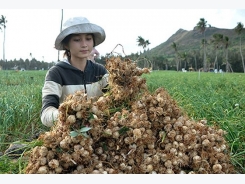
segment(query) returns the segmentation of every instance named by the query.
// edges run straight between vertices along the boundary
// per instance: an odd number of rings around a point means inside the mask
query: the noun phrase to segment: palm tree
[[[145,40],[145,48],[148,47],[149,44],[152,44],[148,41],[150,40]]]
[[[232,71],[231,65],[229,64],[228,59],[228,47],[230,43],[229,41],[229,37],[227,36],[225,36],[223,40],[223,42],[225,49],[225,53],[226,67],[226,72],[230,71],[228,70],[230,69]]]
[[[29,71],[31,67],[32,58],[33,60],[32,53],[28,54],[30,55],[29,68],[28,66]]]
[[[240,39],[240,52],[242,60],[242,64],[244,72],[245,74],[245,69],[243,57],[242,53],[241,44],[241,34],[244,29],[243,30],[244,26],[241,22],[238,22],[236,27],[234,28],[235,32],[239,35]]]
[[[207,26],[207,22],[204,18],[200,18],[199,22],[197,23],[197,27],[199,30],[203,35],[203,40],[205,40],[206,40],[205,37],[205,31]],[[207,71],[207,67],[206,54],[206,45],[205,41],[203,43],[203,50],[204,56],[203,65],[204,71]]]
[[[222,44],[223,39],[223,35],[221,34],[216,33],[216,34],[213,35],[213,40],[212,38],[210,42],[213,44],[215,52],[215,56],[214,67],[215,69],[215,65],[217,61],[217,57],[218,47],[219,49],[221,42]],[[217,64],[217,70],[218,68],[218,62]]]
[[[195,64],[195,71],[197,71],[197,58],[196,60],[197,51],[196,50],[192,50],[191,53],[191,54],[194,58]]]
[[[149,40],[146,40],[144,39],[140,36],[139,35],[137,39],[138,45],[138,46],[142,47],[145,52],[145,48],[150,44]]]
[[[139,47],[143,47],[144,50],[144,46],[145,40],[140,36],[138,36],[137,40],[138,44]]]
[[[179,70],[179,66],[180,62],[179,64],[179,58],[178,47],[177,43],[173,42],[172,45],[171,45],[175,52],[176,58],[176,68],[178,72]]]
[[[63,17],[63,9],[61,9],[61,19],[60,32],[62,31]],[[59,58],[60,51],[58,49],[58,61],[60,61]]]
[[[189,58],[189,54],[187,52],[183,52],[179,54],[182,61],[183,59],[184,63],[184,68],[186,71],[187,67],[186,65],[188,62]]]
[[[3,61],[5,61],[5,32],[7,20],[6,21],[6,16],[1,15],[0,22],[0,29],[1,31],[3,26],[3,29],[4,37],[3,42]]]

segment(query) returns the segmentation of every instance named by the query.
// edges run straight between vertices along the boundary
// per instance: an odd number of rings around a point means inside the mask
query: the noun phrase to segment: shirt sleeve
[[[58,117],[59,98],[61,97],[62,93],[62,89],[61,84],[54,79],[60,77],[56,75],[58,75],[58,73],[54,71],[56,70],[49,70],[45,78],[45,82],[43,87],[42,90],[42,101],[41,118],[41,123],[49,127],[53,125],[54,121],[56,121]]]

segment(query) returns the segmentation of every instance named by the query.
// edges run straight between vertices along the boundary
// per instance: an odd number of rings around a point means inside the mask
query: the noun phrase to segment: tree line
[[[222,48],[224,48],[225,54],[225,71],[228,72],[232,71],[232,68],[230,63],[228,59],[228,48],[230,44],[229,39],[229,37],[221,34],[214,34],[212,40],[211,38],[210,43],[214,46],[215,56],[215,61],[213,64],[214,69],[217,59],[217,49],[221,47]],[[208,41],[206,40],[205,35],[206,27],[208,26],[207,22],[204,18],[200,18],[200,19],[196,26],[203,35],[203,40],[202,38],[201,43],[203,46],[203,70],[206,71],[207,71],[207,62],[206,51],[207,53],[206,46]],[[243,57],[241,49],[241,34],[243,30],[244,25],[240,22],[238,22],[236,28],[235,26],[234,30],[240,37],[240,46],[241,62],[243,67],[243,71],[245,74],[245,69],[244,64]]]
[[[142,36],[138,36],[137,40],[138,46],[143,48],[143,52],[137,53],[132,53],[127,56],[122,57],[127,57],[133,60],[136,60],[139,67],[145,67],[151,64],[152,69],[159,70],[175,70],[179,71],[181,67],[187,70],[195,70],[210,71],[210,69],[221,69],[227,72],[245,72],[245,66],[242,52],[241,39],[241,34],[244,29],[244,25],[239,21],[234,29],[234,30],[239,36],[239,52],[232,50],[228,56],[228,51],[230,44],[229,37],[221,34],[214,34],[212,40],[207,40],[205,36],[206,28],[212,26],[207,24],[207,22],[204,18],[200,18],[199,22],[196,25],[197,29],[202,33],[203,37],[201,41],[202,52],[198,49],[192,50],[190,49],[186,51],[180,52],[178,47],[178,43],[173,42],[171,46],[175,54],[174,59],[168,59],[173,57],[168,55],[156,56],[152,56],[148,55],[149,48],[146,50],[150,43],[149,40],[145,40]],[[5,16],[1,15],[0,22],[0,30],[3,30],[3,60],[0,60],[0,69],[21,69],[21,68],[29,70],[49,69],[55,62],[49,63],[41,61],[38,61],[34,58],[31,60],[26,59],[26,60],[21,59],[17,61],[18,60],[11,60],[6,63],[5,54],[5,32],[7,20]],[[107,55],[96,59],[96,62],[103,64],[105,63],[106,58],[111,56],[111,54],[105,54]],[[62,8],[61,21],[61,30],[62,28],[63,14],[63,10]],[[212,58],[216,58],[213,63]],[[58,62],[59,60],[59,51],[58,53]],[[219,60],[217,59],[219,56]]]
[[[137,40],[139,46],[143,47],[144,51],[143,55],[147,58],[152,61],[153,65],[153,69],[168,70],[176,70],[178,71],[182,69],[189,70],[193,71],[193,70],[197,71],[199,70],[207,72],[207,71],[220,70],[227,72],[245,72],[244,60],[243,57],[241,40],[242,42],[242,33],[244,30],[244,25],[240,22],[238,22],[236,27],[233,29],[235,33],[239,35],[239,52],[233,48],[230,48],[230,39],[228,36],[220,34],[214,34],[210,40],[207,40],[205,34],[207,26],[211,27],[204,18],[200,18],[199,22],[195,26],[197,29],[204,36],[200,41],[200,45],[201,49],[193,49],[185,48],[184,51],[180,51],[178,42],[172,42],[171,46],[174,51],[174,55],[168,55],[164,54],[157,56],[151,55],[149,49],[147,52],[145,49],[150,42],[148,40],[144,40],[140,35]]]
[[[39,61],[34,58],[30,59],[25,59],[20,58],[19,60],[13,59],[15,60],[8,60],[7,62],[3,60],[0,60],[0,70],[23,70],[21,71],[28,70],[48,70],[51,66],[55,65],[55,62],[49,62]]]

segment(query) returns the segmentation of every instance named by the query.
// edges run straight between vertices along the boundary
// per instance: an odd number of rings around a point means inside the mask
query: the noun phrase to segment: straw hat
[[[75,17],[68,19],[63,25],[62,30],[57,37],[55,41],[55,48],[58,50],[65,50],[61,42],[67,36],[71,34],[88,33],[93,33],[94,37],[95,44],[94,47],[102,43],[105,39],[105,34],[104,29],[99,26],[95,24],[90,23],[88,19],[84,17]]]

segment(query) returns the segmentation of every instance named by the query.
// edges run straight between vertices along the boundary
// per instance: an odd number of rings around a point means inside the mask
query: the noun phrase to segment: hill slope
[[[174,41],[178,46],[178,50],[181,51],[186,51],[190,50],[199,49],[201,48],[201,41],[203,38],[203,34],[196,28],[192,29],[194,30],[189,31],[182,29],[180,29],[174,34],[165,42],[154,48],[146,52],[148,54],[152,56],[160,56],[164,55],[166,56],[170,56],[174,54],[174,50],[171,45]],[[212,39],[214,34],[223,34],[224,36],[228,36],[230,41],[230,48],[237,48],[239,45],[239,35],[233,30],[235,29],[227,29],[212,27],[207,27],[205,33],[206,39],[209,43],[210,39]],[[245,45],[245,31],[243,31],[242,34],[242,45]]]

